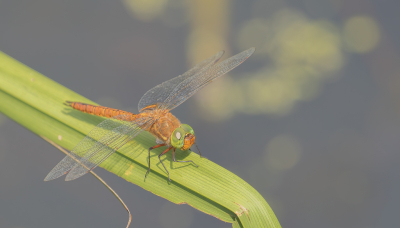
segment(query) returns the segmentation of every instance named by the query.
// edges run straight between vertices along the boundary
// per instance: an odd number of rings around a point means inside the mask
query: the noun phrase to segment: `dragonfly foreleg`
[[[196,143],[193,144],[196,146],[196,147],[199,154],[202,159],[203,157],[204,156],[202,156],[200,151]],[[204,157],[204,158],[205,158],[206,157]]]
[[[191,162],[197,167],[199,166],[195,164],[192,160],[184,161],[176,161],[175,156],[175,147],[173,150],[173,161],[176,162]]]

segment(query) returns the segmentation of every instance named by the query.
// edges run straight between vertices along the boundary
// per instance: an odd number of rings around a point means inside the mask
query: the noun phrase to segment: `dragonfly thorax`
[[[181,126],[181,124],[179,120],[173,115],[169,112],[165,110],[153,109],[155,110],[151,110],[143,112],[138,114],[141,118],[153,118],[157,120],[146,130],[147,130],[155,136],[155,137],[164,142],[168,145],[171,145],[170,139],[172,134],[175,129]]]
[[[185,124],[181,124],[180,127],[176,128],[171,135],[171,139],[170,140],[173,147],[183,150],[188,150],[194,144],[195,140],[195,135],[193,130],[189,125]]]

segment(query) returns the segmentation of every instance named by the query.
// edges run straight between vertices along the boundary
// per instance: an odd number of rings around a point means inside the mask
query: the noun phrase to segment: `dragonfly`
[[[140,100],[138,106],[139,113],[137,114],[117,109],[78,102],[66,101],[64,104],[76,110],[86,113],[107,118],[100,123],[87,134],[71,151],[71,153],[61,160],[50,172],[44,180],[49,181],[57,178],[66,175],[65,181],[75,180],[94,169],[120,148],[144,131],[150,132],[156,139],[155,145],[149,148],[148,153],[148,169],[145,175],[145,179],[150,171],[150,151],[160,147],[167,147],[158,157],[165,170],[168,175],[168,180],[171,181],[168,171],[161,160],[161,156],[165,154],[172,149],[173,162],[190,162],[194,165],[197,166],[192,160],[186,161],[180,161],[175,159],[175,152],[177,148],[183,151],[189,150],[195,142],[195,134],[193,128],[186,124],[181,123],[170,111],[184,102],[202,88],[214,80],[230,71],[242,63],[254,53],[255,48],[250,48],[219,63],[217,63],[224,53],[224,50],[204,60],[183,74],[162,83],[147,91]]]

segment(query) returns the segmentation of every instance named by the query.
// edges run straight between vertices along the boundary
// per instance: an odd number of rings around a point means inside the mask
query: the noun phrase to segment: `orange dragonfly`
[[[160,161],[167,173],[170,182],[169,174],[160,157],[172,149],[173,162],[191,162],[197,166],[193,161],[175,161],[175,149],[179,149],[184,151],[190,149],[195,142],[195,135],[193,130],[189,125],[181,123],[170,111],[178,106],[202,88],[217,78],[223,75],[239,65],[254,53],[255,49],[251,48],[216,64],[225,52],[222,51],[196,65],[191,69],[183,74],[158,85],[146,92],[140,100],[138,105],[139,113],[137,114],[116,109],[106,107],[67,101],[65,104],[79,111],[95,115],[110,118],[103,121],[90,131],[87,136],[76,145],[72,150],[70,156],[68,155],[55,166],[46,177],[45,181],[53,180],[67,173],[65,180],[68,181],[78,178],[92,170],[100,164],[116,151],[144,130],[150,132],[156,139],[156,145],[149,148],[148,169],[145,175],[145,179],[150,170],[150,150],[163,146],[167,147],[158,157]]]

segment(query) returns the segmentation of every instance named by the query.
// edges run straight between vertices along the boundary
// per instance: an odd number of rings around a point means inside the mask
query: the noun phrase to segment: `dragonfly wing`
[[[63,158],[49,173],[44,180],[45,181],[49,181],[57,178],[67,173],[77,164],[77,160],[81,159],[80,158],[79,156],[71,152],[69,153],[71,156],[68,155]]]
[[[163,102],[159,104],[159,109],[164,109],[171,110],[178,106],[185,101],[199,90],[217,78],[223,75],[236,67],[245,61],[249,57],[255,52],[255,48],[250,48],[238,54],[227,59],[222,62],[212,66],[205,71],[201,71],[183,81],[177,86],[174,89],[169,95]]]
[[[85,174],[96,167],[117,150],[140,133],[142,131],[150,126],[154,121],[154,119],[146,118],[138,119],[132,122],[126,121],[124,120],[129,120],[128,116],[117,116],[114,118],[106,119],[89,132],[89,134],[75,146],[71,152],[74,158],[67,156],[56,165],[50,173],[46,176],[45,181],[53,180],[63,175],[68,173],[66,179],[67,181],[75,179]],[[83,154],[83,157],[78,156]]]
[[[140,100],[138,106],[139,110],[151,105],[163,102],[170,94],[175,88],[178,85],[183,81],[199,72],[207,71],[211,67],[221,58],[225,51],[220,51],[220,52],[196,65],[188,71],[181,75],[171,79],[156,86],[151,89],[144,94]]]

